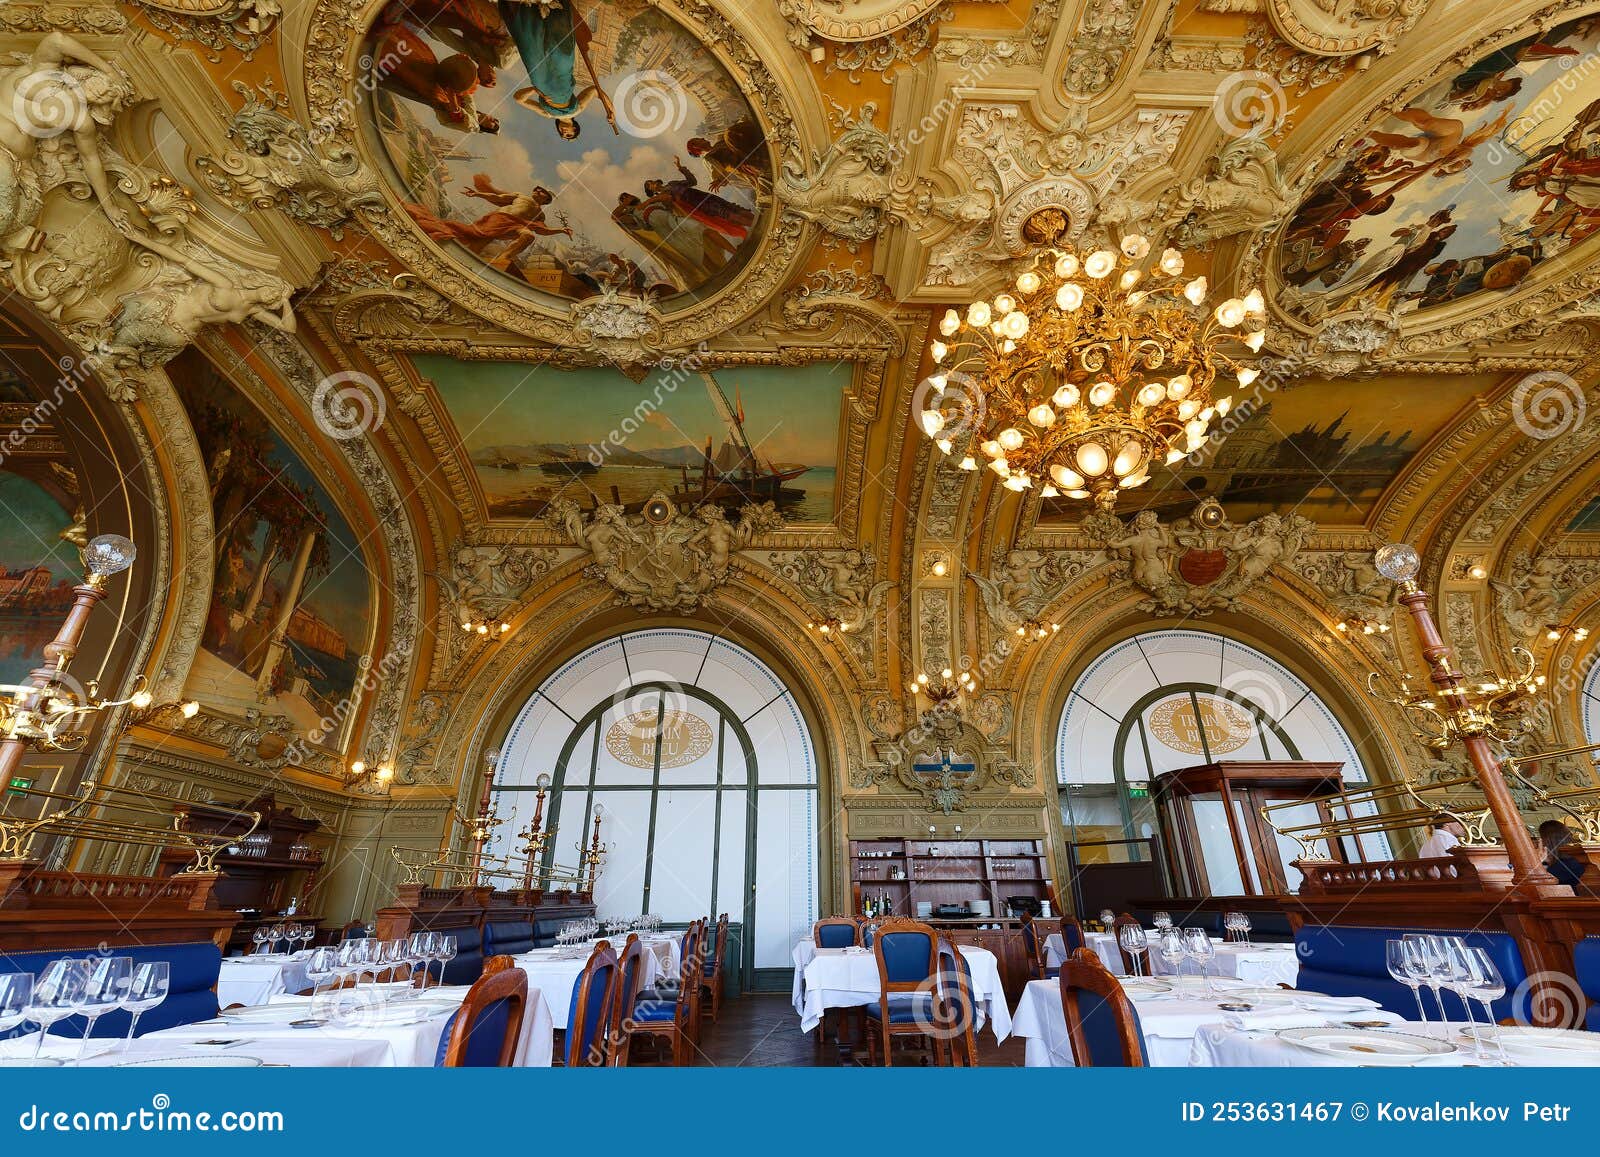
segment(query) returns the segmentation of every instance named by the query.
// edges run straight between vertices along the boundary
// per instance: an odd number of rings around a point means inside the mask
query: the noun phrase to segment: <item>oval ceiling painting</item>
[[[406,212],[433,242],[480,277],[568,301],[616,291],[696,301],[728,283],[749,260],[772,212],[772,164],[758,119],[730,73],[690,31],[644,0],[393,0],[380,11],[367,37],[363,86],[374,128],[390,163],[388,175]]]
[[[1308,322],[1347,308],[1372,307],[1402,312],[1446,304],[1475,294],[1514,291],[1540,264],[1565,252],[1600,229],[1600,68],[1595,67],[1600,18],[1585,17],[1501,48],[1421,94],[1355,142],[1344,165],[1313,187],[1285,228],[1280,243],[1281,304]]]

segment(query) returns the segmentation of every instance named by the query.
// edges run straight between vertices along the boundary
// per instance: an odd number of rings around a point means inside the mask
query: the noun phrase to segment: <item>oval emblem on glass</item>
[[[1169,748],[1191,754],[1217,756],[1238,750],[1248,742],[1254,731],[1253,720],[1247,711],[1234,702],[1212,695],[1201,693],[1192,698],[1187,694],[1174,695],[1157,703],[1150,711],[1147,722],[1153,734]],[[1200,736],[1204,727],[1204,744]],[[1195,708],[1196,701],[1199,707],[1198,717]]]
[[[659,723],[661,755],[661,767],[668,768],[684,766],[694,762],[710,751],[713,740],[712,728],[705,720],[689,712],[671,709],[662,713]],[[605,741],[608,752],[618,761],[631,766],[649,768],[654,767],[658,725],[658,712],[652,709],[632,713],[617,720],[606,733]]]

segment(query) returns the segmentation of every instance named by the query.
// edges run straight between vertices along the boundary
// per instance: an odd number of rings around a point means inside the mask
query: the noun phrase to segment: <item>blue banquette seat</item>
[[[454,938],[458,954],[445,964],[441,979],[437,964],[429,964],[429,971],[445,985],[472,985],[482,973],[485,956],[482,931],[474,927],[460,927],[451,929],[441,929],[441,934]]]
[[[1392,978],[1388,973],[1386,942],[1406,934],[1404,929],[1351,926],[1308,926],[1301,927],[1295,939],[1299,965],[1298,988],[1340,996],[1363,996],[1376,1000],[1388,1011],[1414,1020],[1418,1012],[1410,989]],[[1506,932],[1439,929],[1415,929],[1422,933],[1461,936],[1468,946],[1485,949],[1506,980],[1507,995],[1492,1005],[1496,1020],[1514,1016],[1526,1024],[1529,1019],[1529,996],[1523,983],[1528,974],[1515,940]],[[1444,1007],[1452,1020],[1466,1020],[1466,1013],[1456,995],[1443,992]],[[1423,991],[1422,998],[1430,1017],[1438,1015],[1431,992]],[[1481,1007],[1473,1014],[1481,1018]]]
[[[516,955],[531,951],[536,947],[534,925],[527,921],[488,922],[484,929],[482,949],[485,957],[496,955]]]
[[[131,957],[136,965],[152,961],[167,961],[170,966],[170,991],[164,1002],[140,1016],[139,1034],[215,1018],[219,1009],[215,988],[220,974],[221,952],[213,942],[196,942],[116,947],[109,950],[111,955]],[[88,958],[107,954],[103,948],[76,949],[0,954],[0,972],[30,972],[36,975],[50,962],[63,957]],[[94,1026],[93,1037],[123,1037],[129,1032],[130,1014],[120,1010],[101,1016]],[[86,1020],[76,1015],[56,1023],[51,1032],[70,1037],[82,1037]],[[36,1031],[33,1025],[22,1027]]]
[[[1574,969],[1578,983],[1583,994],[1591,1003],[1583,1015],[1583,1025],[1592,1031],[1600,1031],[1600,936],[1589,936],[1577,943],[1573,949]]]

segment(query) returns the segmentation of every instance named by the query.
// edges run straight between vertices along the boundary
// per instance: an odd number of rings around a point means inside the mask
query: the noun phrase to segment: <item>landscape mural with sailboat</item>
[[[659,490],[683,506],[711,502],[733,509],[752,501],[772,501],[790,523],[826,523],[834,520],[840,415],[855,372],[852,363],[832,362],[794,367],[741,367],[655,370],[637,382],[611,368],[562,369],[421,355],[412,357],[417,371],[431,383],[452,418],[479,483],[490,519],[540,518],[552,499],[562,496],[585,507],[614,502],[634,511]]]

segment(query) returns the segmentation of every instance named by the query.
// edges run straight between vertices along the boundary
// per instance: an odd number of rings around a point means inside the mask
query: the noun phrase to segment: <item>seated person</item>
[[[1582,861],[1563,852],[1563,848],[1572,839],[1572,833],[1563,822],[1551,819],[1541,823],[1538,834],[1545,851],[1544,866],[1558,882],[1572,887],[1575,893],[1579,891],[1579,881],[1583,874],[1585,865]]]
[[[1420,848],[1419,859],[1441,858],[1447,856],[1450,850],[1461,842],[1461,837],[1465,834],[1463,825],[1457,820],[1449,820],[1430,829],[1430,833]]]

